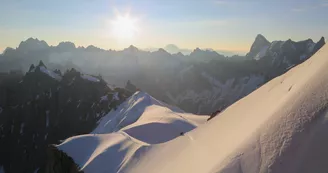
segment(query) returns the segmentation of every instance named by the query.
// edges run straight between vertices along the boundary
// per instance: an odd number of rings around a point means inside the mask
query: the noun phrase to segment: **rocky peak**
[[[255,39],[255,40],[252,45],[250,51],[246,56],[252,58],[254,58],[264,47],[268,47],[270,44],[270,43],[263,35],[259,34],[258,34]]]
[[[42,66],[46,68],[46,67],[42,60],[40,60],[38,66],[38,67],[42,67]]]
[[[30,38],[25,41],[23,41],[19,44],[18,49],[24,51],[35,51],[42,50],[48,48],[49,48],[49,46],[45,41],[32,38]]]
[[[31,65],[28,72],[32,72],[36,69],[35,68],[34,64],[31,64]]]
[[[324,37],[320,37],[322,38],[317,42],[315,46],[314,45],[313,53],[316,53],[325,43],[325,38]]]
[[[59,141],[68,137],[80,134],[90,133],[94,128],[100,119],[123,102],[131,93],[124,89],[118,88],[112,89],[105,85],[101,85],[95,82],[86,82],[81,78],[74,80],[61,80],[58,82],[43,74],[51,75],[42,71],[36,71],[33,73],[27,73],[22,79],[8,80],[0,82],[0,95],[5,94],[0,100],[1,115],[0,140],[0,173],[2,168],[6,172],[59,172],[76,171],[77,167],[62,153],[58,151],[51,152],[50,155],[60,159],[61,163],[56,162],[50,165],[45,165],[46,151],[48,144],[59,143]],[[105,96],[109,98],[108,100],[101,99]],[[14,76],[5,74],[12,79]],[[78,73],[75,69],[70,72]],[[114,95],[119,99],[113,100]],[[43,62],[37,66],[44,66]]]

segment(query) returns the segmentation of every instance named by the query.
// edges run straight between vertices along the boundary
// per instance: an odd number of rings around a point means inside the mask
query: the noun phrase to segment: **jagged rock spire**
[[[31,64],[29,68],[29,71],[27,72],[30,72],[34,70],[35,68],[34,64]]]
[[[40,60],[38,66],[41,67],[41,66],[46,67],[42,60]]]
[[[271,45],[270,44],[270,43],[263,35],[259,34],[258,34],[255,39],[255,40],[252,45],[250,51],[247,55],[249,57],[253,57],[260,52],[263,47]]]

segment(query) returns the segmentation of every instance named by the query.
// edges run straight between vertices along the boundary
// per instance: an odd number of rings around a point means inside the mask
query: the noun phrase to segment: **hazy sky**
[[[328,36],[328,0],[231,0],[136,0],[132,1],[124,0],[0,0],[0,51],[7,47],[17,47],[20,42],[30,37],[38,38],[44,40],[51,45],[56,45],[61,41],[71,41],[78,45],[86,46],[91,44],[106,49],[121,49],[132,44],[140,48],[161,47],[171,43],[175,44],[182,48],[194,49],[195,47],[245,52],[249,50],[251,44],[258,33],[262,34],[269,40],[285,40],[289,38],[297,40],[312,38],[316,41],[322,36]],[[121,39],[113,36],[112,31],[114,26],[110,21],[115,20],[118,15],[124,15],[130,13],[130,18],[135,19],[134,27],[138,29],[130,39]]]

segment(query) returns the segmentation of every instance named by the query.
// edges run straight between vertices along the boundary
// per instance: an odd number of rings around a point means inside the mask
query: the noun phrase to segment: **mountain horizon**
[[[74,42],[68,41],[62,41],[60,42],[56,45],[50,45],[44,40],[36,38],[30,37],[25,40],[21,41],[16,48],[19,48],[22,44],[33,42],[37,44],[42,44],[46,47],[65,47],[65,45],[68,45],[72,47],[70,48],[83,49],[88,49],[86,48],[93,49],[97,49],[105,51],[122,51],[130,47],[134,47],[141,51],[154,52],[159,51],[157,50],[163,49],[169,53],[172,54],[182,53],[184,55],[190,55],[193,51],[197,50],[201,50],[205,51],[209,50],[210,51],[216,52],[222,55],[227,56],[242,55],[240,56],[246,55],[247,52],[242,52],[244,53],[234,51],[222,50],[216,50],[209,48],[202,48],[196,47],[193,49],[179,48],[177,45],[173,44],[168,44],[165,46],[161,48],[137,48],[136,46],[132,45],[128,47],[121,49],[106,49],[94,46],[95,45],[81,46],[76,46]],[[262,34],[258,34],[255,38],[255,42],[257,38],[261,37],[265,39],[266,39]],[[6,47],[1,53],[3,54],[7,49],[14,49],[11,47]],[[325,42],[325,38],[322,36],[320,40],[324,40]]]

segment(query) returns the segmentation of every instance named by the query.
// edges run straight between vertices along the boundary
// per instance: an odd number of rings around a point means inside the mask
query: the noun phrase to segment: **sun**
[[[137,24],[136,26],[137,19],[129,17],[131,16],[127,14],[123,16],[121,15],[116,16],[116,19],[111,21],[111,25],[112,33],[113,36],[119,39],[130,39],[134,38],[137,33]]]

